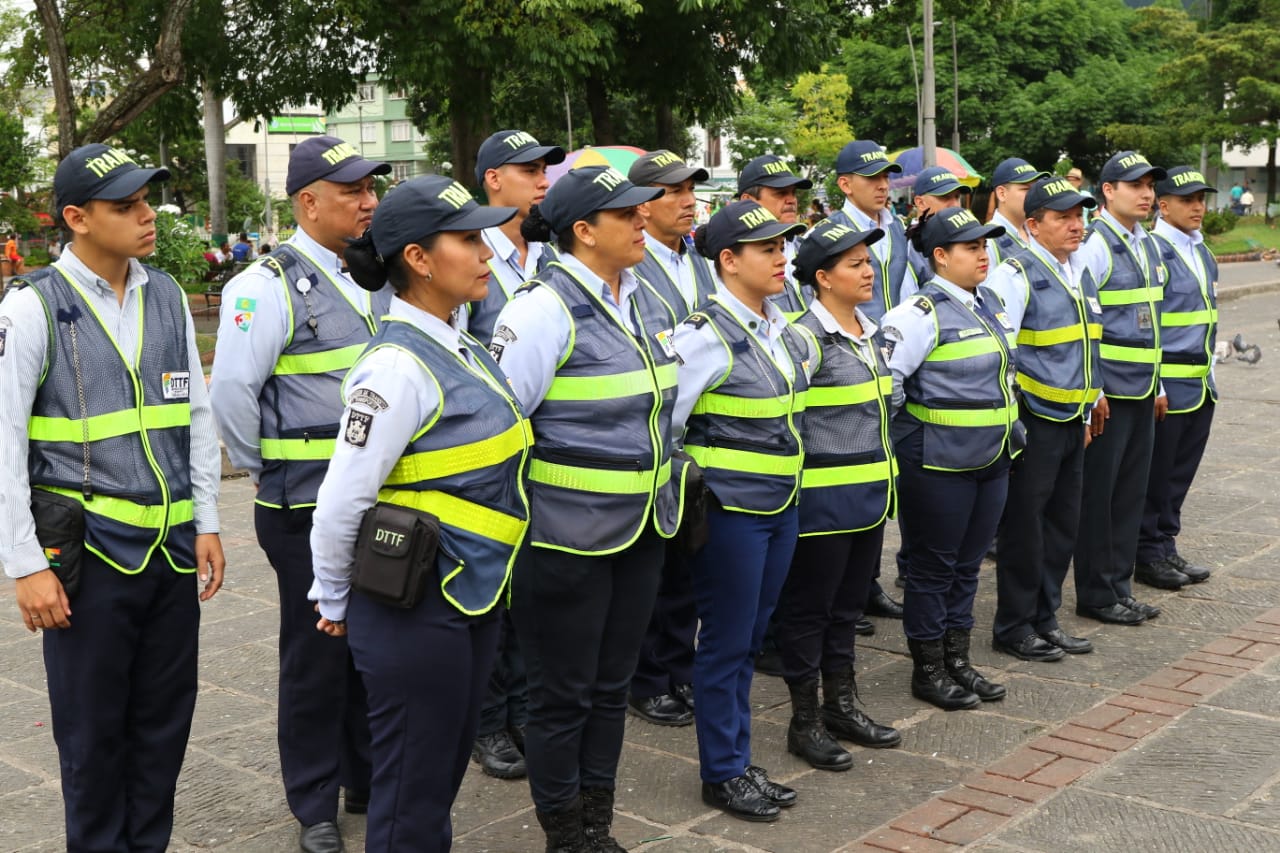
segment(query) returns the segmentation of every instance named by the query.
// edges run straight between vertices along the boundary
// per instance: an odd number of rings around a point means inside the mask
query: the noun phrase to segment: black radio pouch
[[[31,488],[31,509],[36,529],[36,537],[48,560],[51,568],[61,583],[69,600],[77,595],[80,585],[84,546],[85,527],[83,506],[76,499],[38,488]]]
[[[675,541],[677,546],[684,555],[693,556],[705,546],[709,538],[708,510],[715,499],[706,485],[702,470],[694,460],[684,450],[678,450],[672,453],[672,462],[685,465],[682,496],[683,504],[681,524],[676,534]]]
[[[364,513],[356,542],[352,589],[380,603],[405,609],[415,607],[424,597],[428,580],[436,576],[435,562],[440,536],[439,520],[431,514],[391,504],[379,503]]]

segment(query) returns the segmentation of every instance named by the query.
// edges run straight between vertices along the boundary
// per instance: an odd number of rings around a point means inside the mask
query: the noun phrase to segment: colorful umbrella
[[[923,150],[920,146],[891,153],[888,158],[902,167],[902,173],[891,176],[890,188],[897,189],[911,186],[919,174],[925,167],[923,163]],[[949,169],[963,184],[975,189],[983,178],[960,154],[948,148],[938,147],[936,151],[936,165]]]
[[[552,184],[570,169],[585,166],[611,166],[625,175],[634,161],[647,152],[643,149],[631,146],[589,146],[568,153],[565,160],[561,163],[548,167],[547,176]]]

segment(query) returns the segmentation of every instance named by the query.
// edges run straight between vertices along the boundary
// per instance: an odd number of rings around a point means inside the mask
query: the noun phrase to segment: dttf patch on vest
[[[161,382],[164,400],[188,400],[190,395],[190,374],[186,371],[173,371],[162,373]]]
[[[914,299],[912,303],[913,309],[917,311],[921,316],[926,316],[933,311],[933,304],[931,300],[926,297],[920,296]]]
[[[673,330],[668,329],[656,333],[654,337],[660,345],[663,351],[668,358],[674,358],[678,357],[673,342]]]
[[[374,415],[353,410],[349,410],[348,420],[344,435],[345,442],[354,447],[365,447],[371,430]]]
[[[351,395],[349,399],[349,405],[353,406],[361,405],[375,413],[381,412],[387,410],[389,406],[385,399],[375,392],[370,389],[364,388],[358,388]]]

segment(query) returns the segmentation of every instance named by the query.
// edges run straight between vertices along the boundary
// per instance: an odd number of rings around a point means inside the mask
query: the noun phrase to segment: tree
[[[749,89],[742,97],[740,108],[728,123],[732,136],[728,144],[731,162],[734,170],[740,172],[747,162],[756,157],[768,154],[787,155],[787,136],[796,119],[796,112],[793,104],[783,97],[772,97],[761,100]]]
[[[803,167],[808,177],[817,185],[823,184],[833,170],[836,157],[845,144],[854,137],[846,117],[851,88],[845,75],[827,73],[825,66],[822,72],[801,74],[792,87],[791,94],[799,106],[799,115],[788,135],[790,153]]]

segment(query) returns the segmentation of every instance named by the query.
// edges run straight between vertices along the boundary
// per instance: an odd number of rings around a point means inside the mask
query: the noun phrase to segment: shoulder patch
[[[1020,273],[1026,274],[1025,268],[1020,260],[1016,258],[1011,257],[1004,260],[1004,262],[1012,266]]]
[[[344,435],[345,442],[354,447],[365,447],[367,443],[369,434],[373,423],[374,415],[353,410],[348,412],[348,420]]]
[[[926,316],[932,312],[934,308],[933,302],[929,298],[922,296],[917,296],[912,301],[912,308],[921,315]]]
[[[691,314],[684,320],[684,324],[688,325],[696,329],[701,327],[708,322],[709,318],[706,314],[700,312],[696,312]]]
[[[361,405],[369,409],[375,413],[384,411],[388,409],[389,405],[383,397],[370,389],[364,388],[358,388],[351,395],[349,399],[349,405],[353,406],[357,405]]]
[[[541,285],[543,282],[536,278],[525,281],[516,289],[516,293],[520,293],[530,291]]]

